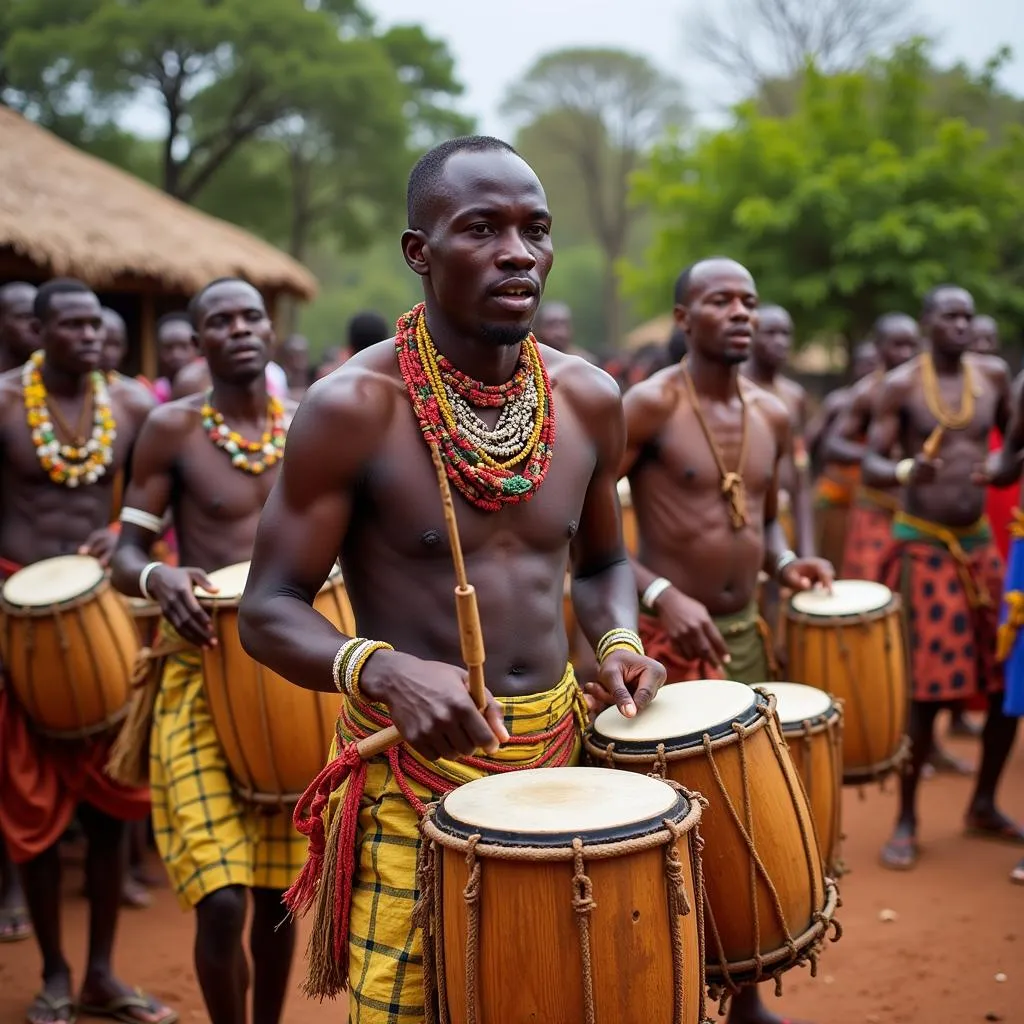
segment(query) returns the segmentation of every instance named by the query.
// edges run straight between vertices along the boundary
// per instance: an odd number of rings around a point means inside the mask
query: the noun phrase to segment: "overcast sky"
[[[722,101],[721,83],[696,64],[685,38],[686,13],[695,9],[696,0],[516,0],[501,5],[488,0],[364,0],[385,24],[412,22],[422,23],[430,34],[446,39],[457,61],[457,73],[467,88],[461,107],[479,118],[482,131],[507,135],[512,132],[497,112],[507,86],[521,76],[540,53],[569,46],[616,46],[642,52],[665,70],[673,72],[687,84],[690,105],[699,112],[713,111]],[[916,30],[940,38],[939,57],[944,61],[964,60],[976,68],[1004,42],[1014,49],[1015,57],[1002,76],[1003,85],[1024,96],[1024,2],[1020,0],[914,0]]]

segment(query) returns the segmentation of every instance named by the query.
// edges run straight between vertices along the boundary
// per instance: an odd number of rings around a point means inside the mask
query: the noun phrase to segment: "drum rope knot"
[[[597,905],[593,898],[593,883],[586,873],[583,852],[583,840],[576,837],[571,844],[574,852],[573,899],[573,906],[577,916],[583,976],[584,1024],[595,1024],[595,1008],[593,990],[593,971],[591,955],[590,928],[590,915]]]

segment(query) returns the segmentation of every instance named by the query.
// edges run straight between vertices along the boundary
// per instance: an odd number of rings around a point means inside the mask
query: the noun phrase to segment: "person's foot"
[[[70,978],[66,975],[60,975],[44,980],[44,988],[35,997],[26,1014],[27,1024],[55,1024],[59,1022],[74,1024],[76,1017],[76,1009],[71,997]]]
[[[751,986],[743,989],[731,998],[727,1020],[727,1024],[808,1024],[808,1022],[780,1016],[769,1011],[762,1002],[756,986]]]
[[[146,909],[152,905],[152,897],[147,889],[136,879],[127,873],[122,883],[121,904],[126,907],[133,909]]]
[[[959,759],[944,748],[936,744],[933,749],[927,763],[933,768],[936,773],[942,773],[962,775],[966,776],[974,774],[974,766],[967,761]]]
[[[983,727],[961,715],[956,715],[951,721],[948,733],[951,737],[960,738],[970,738],[974,739],[978,738],[982,735]]]
[[[965,834],[970,837],[992,839],[1015,844],[1024,844],[1024,828],[1001,813],[994,807],[985,810],[970,810],[965,819]]]
[[[5,905],[0,908],[0,943],[8,943],[22,941],[32,936],[32,928],[27,910],[23,905]]]
[[[918,844],[912,827],[908,825],[898,825],[892,836],[882,849],[880,853],[880,863],[889,870],[902,871],[911,870],[916,864],[919,854]]]
[[[152,869],[143,864],[130,869],[130,876],[141,885],[149,889],[162,888],[167,886],[167,875],[156,869]]]
[[[139,989],[131,988],[109,975],[103,976],[94,975],[87,978],[83,985],[79,1000],[79,1009],[82,1015],[103,1018],[129,1024],[177,1024],[178,1014],[158,1000]]]

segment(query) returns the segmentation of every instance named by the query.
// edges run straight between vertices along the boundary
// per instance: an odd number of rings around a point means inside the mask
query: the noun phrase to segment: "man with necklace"
[[[484,773],[576,763],[587,709],[570,667],[562,609],[565,566],[572,560],[575,613],[601,660],[600,684],[627,716],[646,706],[665,676],[662,668],[642,655],[632,574],[623,546],[615,479],[624,444],[621,400],[612,378],[585,361],[537,344],[529,331],[553,257],[550,214],[542,186],[529,166],[505,142],[474,136],[444,143],[424,156],[410,174],[403,251],[408,266],[422,279],[425,302],[400,318],[396,338],[372,346],[311,387],[292,427],[284,470],[264,510],[241,614],[242,639],[251,655],[301,686],[320,691],[344,691],[338,736],[347,743],[393,721],[405,742],[366,763],[365,785],[346,788],[333,834],[355,836],[337,852],[353,871],[337,869],[337,901],[325,914],[324,955],[312,957],[309,990],[323,997],[350,986],[350,1018],[365,1024],[422,1023],[425,1005],[421,933],[413,924],[418,817],[425,802]],[[468,692],[454,607],[454,576],[441,497],[429,447],[443,460],[452,490],[468,575],[478,595],[486,655],[487,706],[480,712]],[[312,599],[339,555],[362,638],[343,636],[310,608]],[[301,897],[317,885],[315,854],[325,854],[322,834],[312,827],[311,858],[294,896]]]
[[[757,609],[758,574],[763,571],[785,589],[801,590],[832,583],[832,566],[818,558],[800,558],[789,549],[777,518],[780,467],[791,448],[792,416],[784,403],[739,373],[749,354],[758,318],[756,286],[748,270],[730,259],[700,260],[682,273],[676,285],[674,318],[689,340],[687,358],[631,388],[624,399],[628,445],[621,469],[629,478],[641,545],[633,566],[642,609],[640,632],[649,654],[666,666],[669,682],[723,677],[751,684],[771,679],[771,643]],[[761,1002],[757,986],[747,986],[731,999],[730,1024],[778,1024]]]
[[[25,282],[10,282],[0,286],[0,373],[21,366],[38,347],[38,337],[36,333],[33,306],[37,290],[34,286]]]
[[[983,692],[988,695],[989,711],[982,739],[983,757],[966,818],[967,833],[1017,843],[1024,842],[1023,830],[997,810],[994,793],[1013,744],[1017,721],[1002,713],[1003,672],[995,662],[998,607],[1003,565],[984,514],[985,484],[1015,479],[1016,466],[986,465],[991,427],[1005,431],[1010,411],[1010,382],[1006,364],[997,358],[969,353],[973,299],[963,288],[945,284],[930,291],[924,300],[921,323],[928,350],[885,377],[874,408],[863,465],[864,484],[877,488],[903,487],[902,509],[894,514],[892,534],[895,543],[882,572],[883,582],[903,595],[912,698],[910,714],[911,763],[900,781],[900,803],[896,828],[881,853],[882,865],[895,870],[912,869],[918,858],[917,792],[923,766],[932,748],[935,718],[939,710]]]
[[[155,840],[183,908],[196,911],[195,967],[211,1024],[277,1024],[282,1015],[294,945],[294,927],[285,917],[280,897],[302,866],[306,846],[286,810],[271,814],[236,797],[203,687],[200,648],[215,642],[211,620],[194,597],[194,586],[211,590],[207,573],[250,558],[259,515],[280,469],[286,431],[295,403],[268,396],[265,371],[275,339],[262,297],[250,284],[234,278],[208,284],[190,303],[191,320],[210,375],[210,391],[163,404],[152,413],[139,437],[121,519],[121,535],[113,563],[115,586],[127,595],[149,597],[159,603],[165,618],[164,641],[183,640],[192,647],[168,657],[156,675],[150,772]],[[180,568],[151,560],[151,550],[170,508],[178,542]],[[249,946],[252,954],[251,1013],[249,1006],[250,971],[243,940],[250,891],[253,907]]]
[[[125,822],[147,815],[148,791],[116,785],[103,774],[111,737],[77,743],[42,740],[6,688],[0,687],[0,825],[13,860],[20,865],[31,918],[43,959],[43,987],[27,1013],[32,1024],[71,1020],[79,1010],[147,1024],[170,1024],[177,1016],[153,999],[120,982],[113,974],[111,960],[123,880]],[[62,554],[85,553],[105,559],[112,548],[111,521],[114,485],[152,403],[144,388],[128,380],[108,384],[101,370],[102,323],[99,299],[81,281],[57,279],[42,286],[35,297],[33,330],[41,347],[22,367],[0,375],[0,573],[11,574],[23,565]],[[86,891],[90,906],[90,943],[85,976],[76,998],[60,938],[61,869],[58,842],[76,810],[87,837]]]

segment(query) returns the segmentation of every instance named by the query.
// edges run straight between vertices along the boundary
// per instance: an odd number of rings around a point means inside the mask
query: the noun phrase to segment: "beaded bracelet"
[[[599,666],[615,650],[626,649],[631,650],[643,657],[645,653],[641,638],[635,631],[627,628],[619,627],[607,631],[601,638],[595,651]]]
[[[359,676],[369,657],[378,650],[395,650],[390,644],[361,638],[352,638],[344,643],[336,654],[332,667],[332,677],[337,690],[352,699],[363,699],[359,686]]]

